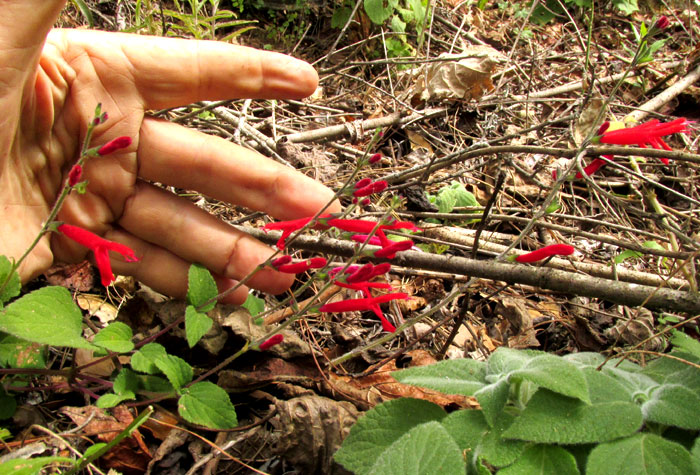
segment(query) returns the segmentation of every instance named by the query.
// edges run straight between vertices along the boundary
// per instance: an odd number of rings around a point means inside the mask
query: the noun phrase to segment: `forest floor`
[[[243,6],[238,19],[256,21],[253,28],[227,41],[288,53],[314,64],[321,81],[315,95],[302,101],[230,100],[152,112],[160,117],[243,144],[303,172],[336,190],[363,178],[388,181],[388,188],[351,216],[376,219],[387,215],[416,224],[423,232],[410,235],[417,247],[394,258],[387,282],[412,298],[382,305],[385,316],[400,330],[389,335],[372,312],[307,313],[285,331],[285,342],[265,352],[248,352],[207,378],[230,392],[241,425],[235,430],[215,431],[189,425],[179,418],[175,400],[154,401],[154,418],[185,431],[148,422],[139,433],[101,459],[97,466],[125,473],[344,473],[330,458],[358,416],[378,403],[402,396],[425,398],[447,408],[475,404],[474,400],[452,399],[395,382],[389,372],[446,358],[485,358],[498,347],[541,350],[559,355],[583,351],[617,354],[632,350],[640,358],[668,350],[664,330],[673,325],[697,339],[699,307],[695,266],[700,246],[700,161],[697,131],[665,137],[673,150],[662,156],[650,149],[605,151],[587,140],[606,119],[630,126],[650,120],[700,119],[700,23],[697,9],[647,7],[626,16],[607,2],[595,11],[579,7],[542,25],[527,19],[528,4],[487,2],[482,10],[473,2],[437,0],[431,17],[423,23],[395,11],[381,26],[373,23],[362,7],[344,30],[331,24],[334,10],[354,2],[296,2],[295,6]],[[55,269],[31,286],[55,283],[70,287],[85,316],[99,326],[115,319],[129,324],[137,340],[153,335],[183,315],[185,304],[161,298],[128,278],[120,278],[113,288],[102,290],[88,263],[77,267]],[[53,437],[35,429],[37,423],[59,434],[79,426],[69,442],[82,451],[107,430],[122,430],[147,400],[89,418],[94,402],[82,394],[45,391],[23,401],[11,427],[17,438],[59,444]],[[245,25],[214,29],[210,2],[195,20],[184,5],[182,18],[162,13],[177,6],[171,2],[87,2],[97,28],[160,35],[223,39]],[[217,322],[199,345],[188,349],[180,325],[156,341],[194,366],[196,375],[209,371],[260,334],[245,310],[218,305],[210,314]],[[279,235],[259,231],[272,218],[183,190],[167,188],[272,245]],[[321,255],[340,266],[356,248],[341,235],[323,235],[313,230],[289,245],[297,259]],[[660,41],[641,63],[632,61],[640,43],[634,32],[644,22],[648,27],[663,14],[672,24],[647,42]],[[506,258],[557,243],[572,245],[577,252],[532,264],[512,263]],[[274,308],[282,298],[257,293],[257,303],[267,326],[286,321],[295,310]],[[322,284],[301,273],[294,288],[298,302],[316,297]],[[62,27],[85,27],[85,17],[70,5],[61,17]],[[610,163],[585,178],[572,177],[600,155],[612,156]],[[109,378],[116,366],[112,361],[93,369],[94,378]],[[358,158],[380,152],[380,162],[355,170]],[[405,36],[391,32],[393,16],[405,22]],[[70,364],[71,353],[54,359],[57,368]],[[336,288],[334,299],[352,298],[352,291]],[[232,8],[229,2],[219,2],[219,10]]]

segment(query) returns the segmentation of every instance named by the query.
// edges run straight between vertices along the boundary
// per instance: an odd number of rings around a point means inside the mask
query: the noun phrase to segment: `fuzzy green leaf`
[[[112,322],[98,333],[97,333],[93,339],[93,344],[117,353],[125,353],[133,350],[134,346],[133,342],[131,340],[133,336],[132,329],[127,325],[121,322]]]
[[[595,402],[589,405],[579,400],[567,397],[542,388],[536,392],[520,415],[504,433],[504,437],[541,443],[572,444],[603,442],[630,435],[637,431],[642,426],[642,414],[640,408],[633,403],[620,401],[608,402]]]
[[[190,348],[194,347],[199,340],[209,331],[213,324],[213,320],[205,314],[197,311],[193,306],[189,305],[186,307],[185,322],[186,339]]]
[[[167,356],[156,359],[154,363],[158,368],[165,375],[176,390],[178,390],[192,380],[193,374],[193,368],[183,359],[173,355],[165,355]]]
[[[539,474],[544,475],[554,474],[561,475],[579,475],[579,471],[574,456],[569,452],[561,447],[545,445],[535,445],[526,449],[514,464],[504,469],[499,471],[499,475],[535,475]]]
[[[457,443],[461,450],[470,457],[470,465],[477,470],[479,464],[484,461],[495,467],[501,467],[509,465],[518,458],[526,446],[525,442],[514,440],[506,440],[501,437],[502,432],[513,422],[514,417],[502,412],[494,422],[494,427],[489,426],[481,411],[475,410],[460,410],[452,413],[445,417],[441,422],[451,436]]]
[[[45,357],[46,353],[46,345],[27,341],[8,334],[0,334],[0,367],[11,368],[46,368],[46,362]]]
[[[446,186],[439,191],[436,198],[436,204],[440,213],[451,213],[455,207],[470,207],[481,206],[472,192],[467,191],[463,184],[453,181],[450,186]]]
[[[690,430],[696,430],[700,429],[700,397],[693,391],[685,386],[679,385],[664,384],[652,393],[651,398],[642,405],[642,409],[646,421],[649,421]]]
[[[694,440],[695,441],[691,450],[692,463],[694,468],[695,473],[700,473],[700,436]]]
[[[521,379],[526,380],[563,395],[579,399],[585,402],[590,402],[588,387],[586,379],[578,366],[559,357],[547,354],[543,354],[533,358],[526,363],[521,369],[511,372],[508,377],[510,381]]]
[[[15,271],[10,274],[12,267],[11,261],[5,255],[0,255],[0,285],[5,282],[7,282],[1,290],[0,288],[0,308],[11,299],[19,295],[21,290],[21,283],[19,274]]]
[[[389,446],[376,460],[367,473],[379,475],[404,475],[408,473],[430,475],[438,473],[448,475],[465,475],[465,466],[460,448],[442,425],[436,421],[431,421],[415,426]]]
[[[692,338],[686,334],[677,330],[673,330],[672,333],[671,344],[675,347],[691,354],[699,358],[700,358],[700,342]]]
[[[432,365],[415,367],[392,373],[393,377],[400,382],[436,390],[447,394],[472,395],[486,385],[485,380],[485,364],[476,360],[466,359],[455,359],[441,361]]]
[[[167,356],[167,352],[163,346],[157,343],[148,343],[133,354],[131,360],[131,367],[136,371],[137,371],[149,374],[156,374],[161,372],[154,362]]]
[[[188,276],[188,283],[187,300],[188,304],[197,308],[202,312],[207,312],[213,309],[216,302],[213,301],[202,308],[198,308],[206,302],[216,297],[218,293],[218,289],[216,283],[208,269],[199,264],[192,264],[189,269]]]
[[[601,444],[592,450],[588,458],[586,474],[591,475],[607,475],[613,473],[617,475],[690,475],[694,473],[693,466],[689,452],[681,445],[651,433],[640,433],[623,439]]]
[[[495,420],[502,412],[508,400],[510,385],[505,378],[501,378],[496,382],[483,387],[474,393],[474,396],[478,401],[485,417],[490,426],[494,426]]]
[[[184,390],[178,402],[178,412],[184,419],[192,423],[202,425],[214,429],[232,429],[238,425],[235,409],[226,391],[215,384],[210,382],[204,381],[192,385]]]
[[[0,331],[10,334],[27,341],[55,346],[78,348],[95,349],[92,345],[82,337],[82,315],[80,310],[73,301],[70,293],[67,289],[60,287],[44,287],[23,296],[10,304],[0,314]]]
[[[350,433],[334,456],[335,460],[347,469],[352,471],[359,475],[368,473],[379,456],[396,441],[412,428],[424,423],[432,421],[439,421],[447,415],[439,406],[426,401],[408,398],[402,398],[383,403],[375,407],[362,416],[351,429]]]

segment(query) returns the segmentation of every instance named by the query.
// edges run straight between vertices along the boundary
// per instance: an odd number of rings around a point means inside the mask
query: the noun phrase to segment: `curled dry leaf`
[[[275,427],[273,444],[275,453],[283,457],[301,473],[337,473],[338,468],[332,458],[358,417],[359,413],[353,404],[314,395],[304,395],[287,401],[275,400],[276,415],[269,421]]]
[[[413,93],[412,102],[442,101],[451,100],[477,100],[483,96],[485,92],[493,88],[491,77],[499,63],[505,61],[505,57],[495,49],[489,46],[481,45],[467,47],[460,55],[441,54],[439,58],[446,60],[428,64],[420,70]]]
[[[402,357],[402,361],[407,363],[400,368],[396,366],[396,361],[392,360],[380,366],[376,365],[370,368],[371,373],[363,377],[336,376],[331,378],[332,383],[344,392],[351,393],[357,400],[368,401],[373,405],[389,400],[401,397],[410,397],[430,401],[443,407],[447,406],[463,408],[474,408],[479,406],[473,397],[454,395],[446,395],[439,392],[397,382],[391,375],[392,372],[411,367],[428,365],[437,362],[426,350],[415,350],[405,353]]]

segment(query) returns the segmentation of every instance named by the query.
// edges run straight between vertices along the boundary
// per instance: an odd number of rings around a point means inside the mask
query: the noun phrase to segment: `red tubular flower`
[[[358,269],[346,278],[346,283],[356,283],[360,282],[367,281],[373,276],[374,265],[371,263],[367,263]]]
[[[382,157],[383,156],[379,153],[375,153],[369,158],[369,162],[370,164],[374,164],[380,161]]]
[[[587,177],[593,174],[601,168],[608,162],[599,158],[595,158],[588,166],[586,166],[583,170]],[[577,172],[576,177],[578,180],[584,176],[580,173],[582,172]],[[613,156],[609,155],[603,157],[607,158],[608,160],[612,160]]]
[[[285,240],[294,232],[304,227],[311,221],[312,217],[308,217],[295,220],[283,221],[266,224],[263,228],[264,231],[275,230],[282,230],[282,235],[275,245],[282,251],[285,247]]]
[[[375,297],[355,299],[351,299],[337,302],[327,303],[323,305],[319,308],[319,311],[332,313],[352,311],[359,311],[370,310],[375,305],[397,299],[404,299],[408,298],[408,294],[399,292],[400,293],[389,293]]]
[[[97,153],[102,156],[110,154],[120,149],[126,148],[132,144],[132,138],[127,136],[122,136],[114,139],[108,142],[102,146],[98,149]]]
[[[260,351],[264,351],[282,342],[283,340],[283,335],[281,334],[276,334],[271,337],[262,343],[261,343],[259,347]]]
[[[64,235],[76,242],[92,250],[94,254],[96,263],[100,272],[102,285],[107,286],[111,284],[115,279],[109,258],[109,251],[113,251],[117,252],[123,256],[127,262],[134,262],[139,260],[132,249],[122,244],[107,240],[91,232],[79,227],[67,224],[61,224],[56,228]]]
[[[396,255],[396,253],[410,249],[415,245],[412,240],[408,240],[401,241],[395,242],[386,246],[381,249],[374,252],[374,257],[378,258],[382,258],[393,259]]]
[[[327,265],[327,261],[325,258],[321,257],[315,257],[308,260],[310,268],[316,269],[321,268]]]
[[[388,332],[392,333],[396,331],[395,326],[389,322],[384,315],[379,305],[373,305],[372,310],[375,314],[380,320],[383,329]]]
[[[363,187],[359,187],[353,192],[353,196],[357,198],[367,196],[378,193],[385,190],[388,186],[387,182],[383,180],[373,182]]]
[[[351,240],[362,243],[368,242],[366,243],[377,246],[381,246],[381,240],[376,236],[369,237],[367,234],[356,234],[352,236],[351,235]]]
[[[646,144],[650,145],[655,149],[672,150],[664,141],[661,137],[677,133],[688,132],[688,126],[690,122],[684,118],[680,118],[667,123],[661,123],[655,119],[634,127],[615,130],[608,132],[604,132],[598,139],[599,143],[607,144],[628,145],[636,145],[642,148],[646,148]],[[660,160],[665,164],[670,163],[666,157]]]
[[[80,181],[82,174],[82,166],[78,164],[75,164],[71,169],[69,173],[69,177],[68,182],[69,182],[69,186],[74,186]]]
[[[372,182],[371,178],[363,178],[356,183],[355,186],[356,189],[363,188],[371,184]]]
[[[515,260],[522,263],[529,263],[536,262],[555,255],[569,255],[573,254],[575,250],[574,247],[566,244],[553,244],[536,250],[532,252],[518,256]]]
[[[279,266],[291,263],[292,259],[292,257],[288,255],[283,255],[271,261],[270,265],[273,267],[278,268]]]

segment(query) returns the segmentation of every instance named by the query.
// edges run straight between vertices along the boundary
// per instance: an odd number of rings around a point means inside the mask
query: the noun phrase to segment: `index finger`
[[[179,39],[93,31],[65,30],[54,30],[51,35],[66,35],[72,47],[79,45],[74,51],[84,50],[90,60],[95,71],[104,84],[118,83],[126,79],[129,85],[120,83],[122,87],[135,87],[145,109],[159,109],[180,106],[203,100],[218,100],[238,98],[299,99],[312,94],[318,84],[318,75],[308,63],[282,54],[214,41]]]
[[[251,150],[229,142],[220,137],[212,136],[171,123],[145,117],[139,133],[138,161],[139,165],[138,176],[150,180],[186,189],[195,190],[222,201],[265,212],[279,219],[295,219],[313,215],[330,202],[335,194],[329,188],[296,170],[284,166]],[[338,212],[341,205],[336,201],[325,211]]]

